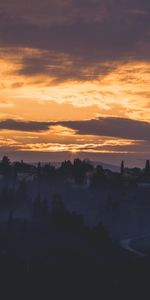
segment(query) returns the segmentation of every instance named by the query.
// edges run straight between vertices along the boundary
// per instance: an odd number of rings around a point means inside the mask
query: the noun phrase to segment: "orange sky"
[[[1,84],[0,117],[1,120],[8,119],[31,121],[51,121],[82,120],[91,119],[99,117],[116,117],[127,118],[150,122],[149,82],[150,78],[149,74],[150,68],[150,64],[136,61],[129,62],[122,64],[116,63],[115,69],[110,73],[102,78],[99,76],[93,79],[90,71],[85,69],[84,73],[87,75],[83,81],[67,80],[67,82],[52,82],[53,78],[46,75],[42,76],[27,77],[23,75],[17,74],[21,66],[20,59],[10,52],[0,60],[1,76],[0,80]],[[26,132],[6,130],[1,131],[0,145],[9,149],[16,149],[22,151],[39,151],[60,152],[67,151],[78,154],[83,151],[87,153],[126,153],[130,152],[130,148],[126,150],[123,146],[135,145],[135,153],[137,141],[125,139],[114,139],[105,136],[79,135],[73,130],[60,126],[54,126],[47,131],[41,133],[33,132]],[[95,150],[95,146],[99,146],[99,150]]]
[[[138,0],[136,5],[130,1],[117,7],[109,6],[109,1],[88,1],[82,4],[78,1],[60,0],[50,2],[45,0],[41,3],[37,1],[36,10],[34,0],[27,2],[25,7],[22,1],[15,0],[13,7],[11,1],[3,1],[0,5],[1,12],[0,19],[1,24],[0,37],[0,153],[1,157],[6,151],[14,159],[20,158],[22,152],[24,159],[33,160],[33,154],[30,158],[28,153],[36,153],[36,161],[40,153],[50,153],[49,158],[53,160],[52,153],[56,154],[55,159],[60,160],[76,156],[81,156],[96,160],[108,160],[113,163],[119,163],[121,157],[130,157],[139,164],[148,157],[150,150],[150,143],[149,138],[139,138],[137,134],[131,138],[121,120],[140,121],[142,128],[145,121],[148,127],[150,123],[150,89],[149,85],[150,79],[149,44],[148,40],[149,32],[147,28],[149,8],[146,0],[142,2]],[[84,120],[102,119],[115,120],[119,118],[122,131],[127,131],[122,136],[104,131],[99,134],[97,130],[91,133],[86,127],[80,132],[79,128],[68,126],[60,122],[71,121],[83,121],[83,126],[87,126]],[[9,119],[18,122],[53,122],[46,130],[25,131],[18,127],[14,129],[2,124]],[[130,131],[134,131],[134,123]]]

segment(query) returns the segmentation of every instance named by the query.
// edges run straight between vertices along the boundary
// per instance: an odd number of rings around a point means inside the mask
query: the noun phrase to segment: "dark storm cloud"
[[[81,56],[86,55],[87,58],[91,58],[93,61],[109,59],[116,59],[130,54],[135,56],[140,43],[148,41],[149,36],[148,33],[148,21],[139,23],[138,22],[128,23],[127,20],[119,20],[114,21],[110,19],[103,23],[78,23],[58,25],[45,28],[42,28],[36,25],[23,23],[13,24],[8,24],[0,27],[0,40],[2,45],[22,47],[26,46],[27,47],[43,49],[64,53],[71,55],[77,55]],[[137,51],[137,56],[142,57],[142,48],[141,52]]]
[[[0,121],[0,130],[6,129],[7,130],[21,131],[30,132],[36,132],[45,131],[49,129],[50,123],[44,122],[27,121],[21,121],[9,119],[5,120]]]
[[[142,0],[97,0],[47,1],[43,1],[43,6],[40,1],[36,1],[30,0],[29,11],[22,11],[18,1],[15,1],[16,6],[12,7],[12,12],[9,11],[4,13],[4,8],[8,10],[8,5],[3,4],[3,10],[0,15],[0,45],[4,47],[25,47],[36,48],[59,54],[62,53],[71,57],[72,61],[72,69],[67,73],[63,73],[64,79],[71,76],[77,78],[76,69],[74,73],[76,59],[80,61],[79,74],[80,78],[80,68],[89,65],[94,65],[100,62],[109,62],[130,59],[149,59],[150,47],[150,1]],[[21,73],[27,75],[32,75],[44,72],[51,73],[47,68],[45,59],[41,53],[41,57],[37,62],[40,66],[35,65],[36,57],[33,63],[27,58],[23,58]],[[54,71],[58,78],[62,76],[61,68]],[[42,21],[45,15],[47,22],[43,25]],[[6,4],[9,4],[10,1],[6,0]],[[53,56],[51,62],[53,64]]]
[[[50,130],[51,126],[55,126],[59,125],[75,130],[77,134],[82,135],[90,135],[120,138],[129,139],[133,140],[150,141],[150,123],[128,119],[107,117],[109,118],[103,118],[95,119],[80,121],[72,121],[50,122],[41,122],[29,121],[27,122],[23,121],[11,120],[6,120],[0,121],[0,130],[4,129],[21,131],[36,132],[40,132]]]
[[[128,119],[118,118],[109,117],[107,118],[102,118],[90,120],[80,121],[71,121],[69,122],[67,121],[63,123],[62,124],[72,129],[77,131],[78,134],[84,135],[88,135],[105,136],[123,138],[127,139],[140,140],[150,140],[150,123]]]

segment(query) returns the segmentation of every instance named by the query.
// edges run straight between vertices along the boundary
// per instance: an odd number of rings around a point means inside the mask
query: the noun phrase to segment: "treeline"
[[[0,272],[2,279],[2,283],[11,287],[11,291],[15,289],[15,293],[21,290],[21,294],[28,292],[29,296],[33,290],[36,296],[39,294],[45,298],[51,296],[57,296],[59,298],[68,295],[81,295],[81,290],[86,296],[90,290],[100,296],[109,284],[115,286],[115,278],[111,277],[111,273],[114,268],[111,263],[117,256],[117,251],[104,227],[101,223],[91,229],[85,225],[82,216],[66,211],[59,197],[55,195],[52,209],[48,212],[44,209],[45,218],[37,213],[37,206],[44,203],[37,199],[38,205],[35,203],[35,221],[26,221],[16,219],[13,215],[13,211],[10,211],[7,224],[2,227],[0,223],[0,239],[2,252],[0,250]],[[6,288],[5,293],[8,293]]]
[[[109,184],[120,185],[125,183],[134,184],[138,183],[140,181],[150,182],[150,165],[149,160],[147,160],[144,168],[142,169],[136,167],[134,168],[129,168],[125,167],[123,160],[120,166],[120,172],[114,172],[108,169],[104,169],[100,164],[94,167],[92,163],[88,160],[81,160],[77,157],[72,163],[69,159],[61,163],[60,167],[56,167],[49,163],[45,164],[41,164],[40,162],[36,165],[26,163],[17,161],[12,163],[8,157],[4,156],[0,162],[0,173],[4,179],[17,179],[20,174],[24,174],[32,176],[32,179],[37,181],[40,184],[41,181],[52,179],[59,181],[64,181],[73,182],[76,184],[81,185],[86,184],[92,187],[97,187],[101,185]]]
[[[0,259],[0,270],[2,290],[4,285],[11,287],[11,291],[20,296],[24,292],[26,296],[32,293],[37,296],[40,295],[45,298],[50,296],[54,299],[58,299],[63,296],[67,300],[66,296],[86,297],[90,294],[94,299],[103,298],[109,299],[109,294],[117,299],[121,299],[123,290],[126,299],[133,290],[135,296],[141,291],[149,291],[149,279],[146,272],[150,270],[150,262],[149,258],[139,258],[121,249],[119,246],[112,242],[107,231],[101,222],[93,228],[89,228],[85,224],[82,216],[75,213],[71,213],[67,211],[59,195],[55,193],[53,200],[51,209],[49,210],[45,202],[38,196],[33,205],[34,220],[22,220],[14,218],[12,210],[9,214],[7,223],[3,227],[0,223],[0,240],[1,244]],[[6,295],[8,288],[3,290]]]

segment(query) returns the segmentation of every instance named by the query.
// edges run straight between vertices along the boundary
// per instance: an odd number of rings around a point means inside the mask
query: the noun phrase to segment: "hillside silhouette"
[[[89,296],[97,299],[112,296],[118,299],[122,298],[122,291],[124,291],[124,297],[129,297],[131,290],[136,297],[142,290],[149,292],[149,282],[146,274],[150,269],[150,261],[149,250],[143,256],[122,247],[119,241],[129,235],[141,235],[142,230],[149,229],[149,202],[150,168],[148,159],[143,169],[136,168],[127,169],[123,160],[120,165],[120,172],[114,172],[101,166],[94,166],[90,161],[77,159],[73,161],[65,161],[57,168],[50,164],[40,164],[34,165],[23,162],[13,162],[5,155],[0,162],[0,272],[2,280],[1,285],[6,295],[9,293],[8,286],[15,292],[16,297],[21,297],[22,293],[28,298],[29,292],[31,297],[56,298],[64,297],[73,298],[84,298]]]

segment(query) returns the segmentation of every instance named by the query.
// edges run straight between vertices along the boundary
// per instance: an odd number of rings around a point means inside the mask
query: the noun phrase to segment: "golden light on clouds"
[[[88,110],[91,106],[91,115],[93,118],[92,109],[94,112],[95,116],[99,115],[129,117],[135,119],[150,120],[150,113],[149,96],[150,92],[149,88],[150,74],[150,64],[136,61],[135,62],[121,63],[118,62],[114,63],[114,68],[107,74],[101,77],[101,66],[97,66],[96,69],[95,74],[85,66],[82,71],[84,80],[70,80],[52,83],[55,77],[55,73],[53,77],[53,71],[49,74],[34,74],[34,76],[26,76],[18,71],[22,68],[21,59],[24,54],[32,55],[40,53],[40,51],[26,48],[25,53],[21,50],[16,55],[12,52],[12,57],[5,54],[4,58],[0,58],[1,75],[0,73],[1,91],[1,102],[0,100],[1,113],[4,110],[5,115],[9,117],[13,111],[12,107],[15,106],[15,117],[24,118],[23,111],[26,104],[30,99],[30,107],[32,115],[32,119],[36,119],[37,113],[36,103],[39,108],[39,118],[42,107],[47,106],[50,119],[55,119],[55,115],[52,117],[50,113],[51,109],[51,105],[60,104],[66,105],[66,109],[71,105],[77,108],[84,108],[85,113],[87,110],[87,117],[90,118]],[[21,108],[19,111],[19,105],[23,108],[21,114]],[[79,113],[79,118],[83,120],[83,118]],[[63,120],[63,110],[61,116]],[[36,111],[34,116],[34,110]],[[86,113],[84,117],[86,119]]]
[[[83,64],[79,71],[79,78],[72,76],[70,79],[65,77],[65,69],[70,70],[72,66],[71,58],[62,54],[61,58],[62,62],[62,66],[60,68],[58,58],[54,57],[57,63],[45,65],[44,56],[48,53],[43,51],[29,48],[23,49],[20,48],[16,53],[14,49],[8,49],[1,54],[0,59],[0,90],[1,94],[0,103],[0,120],[8,119],[28,121],[39,121],[44,122],[49,121],[88,120],[100,117],[109,117],[126,118],[150,122],[150,90],[149,86],[150,78],[150,63],[134,60],[126,62],[117,61],[110,64],[108,72],[108,64],[104,63],[100,63],[93,67],[89,67]],[[104,136],[80,135],[75,130],[59,125],[53,126],[46,132],[39,133],[35,132],[30,133],[15,131],[1,130],[0,145],[1,149],[14,149],[14,151],[65,152],[69,152],[73,154],[77,154],[81,152],[90,153],[125,153],[136,152],[136,145],[140,142],[133,140],[106,137]],[[37,72],[32,72],[32,64],[35,64],[34,57],[41,63],[41,59],[45,69],[37,65]],[[29,64],[27,71],[26,64]]]
[[[56,131],[54,126],[46,133],[36,133],[34,132],[30,134],[25,132],[23,133],[14,131],[4,130],[1,132],[0,145],[1,148],[7,149],[7,147],[11,148],[15,151],[52,152],[69,152],[76,155],[82,152],[89,153],[128,153],[128,151],[123,149],[124,147],[133,146],[139,143],[139,141],[123,139],[93,136],[91,135],[84,136],[76,134],[75,131],[67,129],[61,126],[56,126]]]

